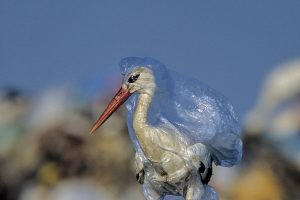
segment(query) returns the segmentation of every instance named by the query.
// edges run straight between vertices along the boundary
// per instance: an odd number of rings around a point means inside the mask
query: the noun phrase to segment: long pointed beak
[[[95,123],[90,132],[90,134],[94,133],[112,114],[116,111],[118,107],[119,107],[128,99],[131,94],[127,89],[123,89],[122,86],[120,89],[114,97],[110,102],[104,111]]]

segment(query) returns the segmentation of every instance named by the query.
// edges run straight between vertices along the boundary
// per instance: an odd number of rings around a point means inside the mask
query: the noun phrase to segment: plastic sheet
[[[228,167],[239,163],[242,156],[242,142],[240,138],[240,128],[232,106],[225,97],[199,81],[185,76],[169,70],[162,64],[158,61],[151,58],[144,58],[131,57],[123,59],[120,63],[121,73],[127,78],[129,74],[141,67],[145,67],[151,70],[155,78],[155,89],[147,114],[147,123],[153,127],[157,127],[157,131],[167,132],[174,135],[175,138],[189,147],[201,144],[205,146],[212,158],[214,164]],[[133,124],[134,115],[140,93],[136,92],[126,101],[127,115],[127,121],[129,132],[139,159],[144,166],[153,166],[145,155],[137,139]],[[201,150],[197,148],[191,151],[195,153],[199,152],[201,154]],[[149,172],[147,175],[150,180],[153,173]],[[176,193],[177,189],[173,189],[173,193]],[[212,197],[207,199],[215,199]]]

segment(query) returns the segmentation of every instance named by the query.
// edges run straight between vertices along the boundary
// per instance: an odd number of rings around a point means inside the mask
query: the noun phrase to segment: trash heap
[[[90,102],[84,102],[75,96],[70,88],[58,88],[47,91],[34,99],[14,89],[6,89],[1,91],[0,100],[0,184],[0,200],[7,200],[19,199],[24,200],[46,199],[48,200],[71,199],[141,199],[141,193],[135,181],[135,176],[131,168],[132,164],[133,152],[132,146],[127,134],[127,130],[123,118],[124,114],[122,110],[116,113],[107,123],[104,128],[100,129],[95,135],[89,135],[89,129],[100,111],[104,108],[105,100]]]

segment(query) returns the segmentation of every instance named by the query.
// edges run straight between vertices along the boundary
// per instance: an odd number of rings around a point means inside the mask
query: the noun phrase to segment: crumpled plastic
[[[152,125],[156,125],[169,123],[173,125],[170,129],[174,126],[178,129],[183,138],[187,139],[189,144],[201,143],[207,146],[212,154],[214,163],[222,166],[229,167],[233,165],[238,164],[242,156],[242,142],[240,136],[241,132],[240,127],[232,106],[224,96],[199,81],[168,69],[158,61],[151,58],[144,58],[131,57],[123,59],[120,63],[121,73],[125,75],[135,68],[142,66],[150,68],[154,73],[157,88],[148,112],[148,123]],[[132,126],[133,116],[137,99],[139,94],[135,93],[126,101],[127,115],[127,123],[130,135],[133,141],[136,151],[141,151]]]
[[[228,167],[239,163],[242,156],[242,142],[240,136],[241,132],[240,127],[232,106],[224,96],[197,80],[175,72],[166,68],[165,66],[155,59],[149,58],[127,57],[120,62],[121,73],[125,76],[134,69],[140,67],[146,67],[151,69],[154,74],[156,85],[157,86],[147,114],[148,123],[154,126],[158,126],[162,125],[170,130],[174,129],[174,134],[180,134],[177,138],[185,141],[189,145],[200,143],[206,146],[213,158],[213,162],[217,165]],[[142,161],[147,163],[147,159],[143,153],[135,135],[133,127],[133,116],[138,98],[139,93],[134,93],[126,102],[128,130],[136,151]],[[213,191],[209,195],[215,196]],[[213,197],[205,199],[215,199]]]

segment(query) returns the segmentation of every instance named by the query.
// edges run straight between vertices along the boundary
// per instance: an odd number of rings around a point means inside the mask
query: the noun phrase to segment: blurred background
[[[119,60],[128,56],[150,56],[159,60],[169,68],[201,80],[227,96],[235,107],[243,129],[244,155],[241,165],[231,168],[215,167],[211,183],[219,193],[221,200],[259,200],[300,199],[300,19],[300,1],[296,0],[237,1],[184,1],[176,0],[154,1],[142,1],[138,0],[118,1],[107,0],[97,1],[64,0],[56,1],[34,1],[0,0],[0,200],[23,200],[114,199],[144,199],[132,169],[133,148],[127,134],[124,109],[120,108],[94,136],[87,134],[91,126],[118,87],[121,80],[118,64]]]

